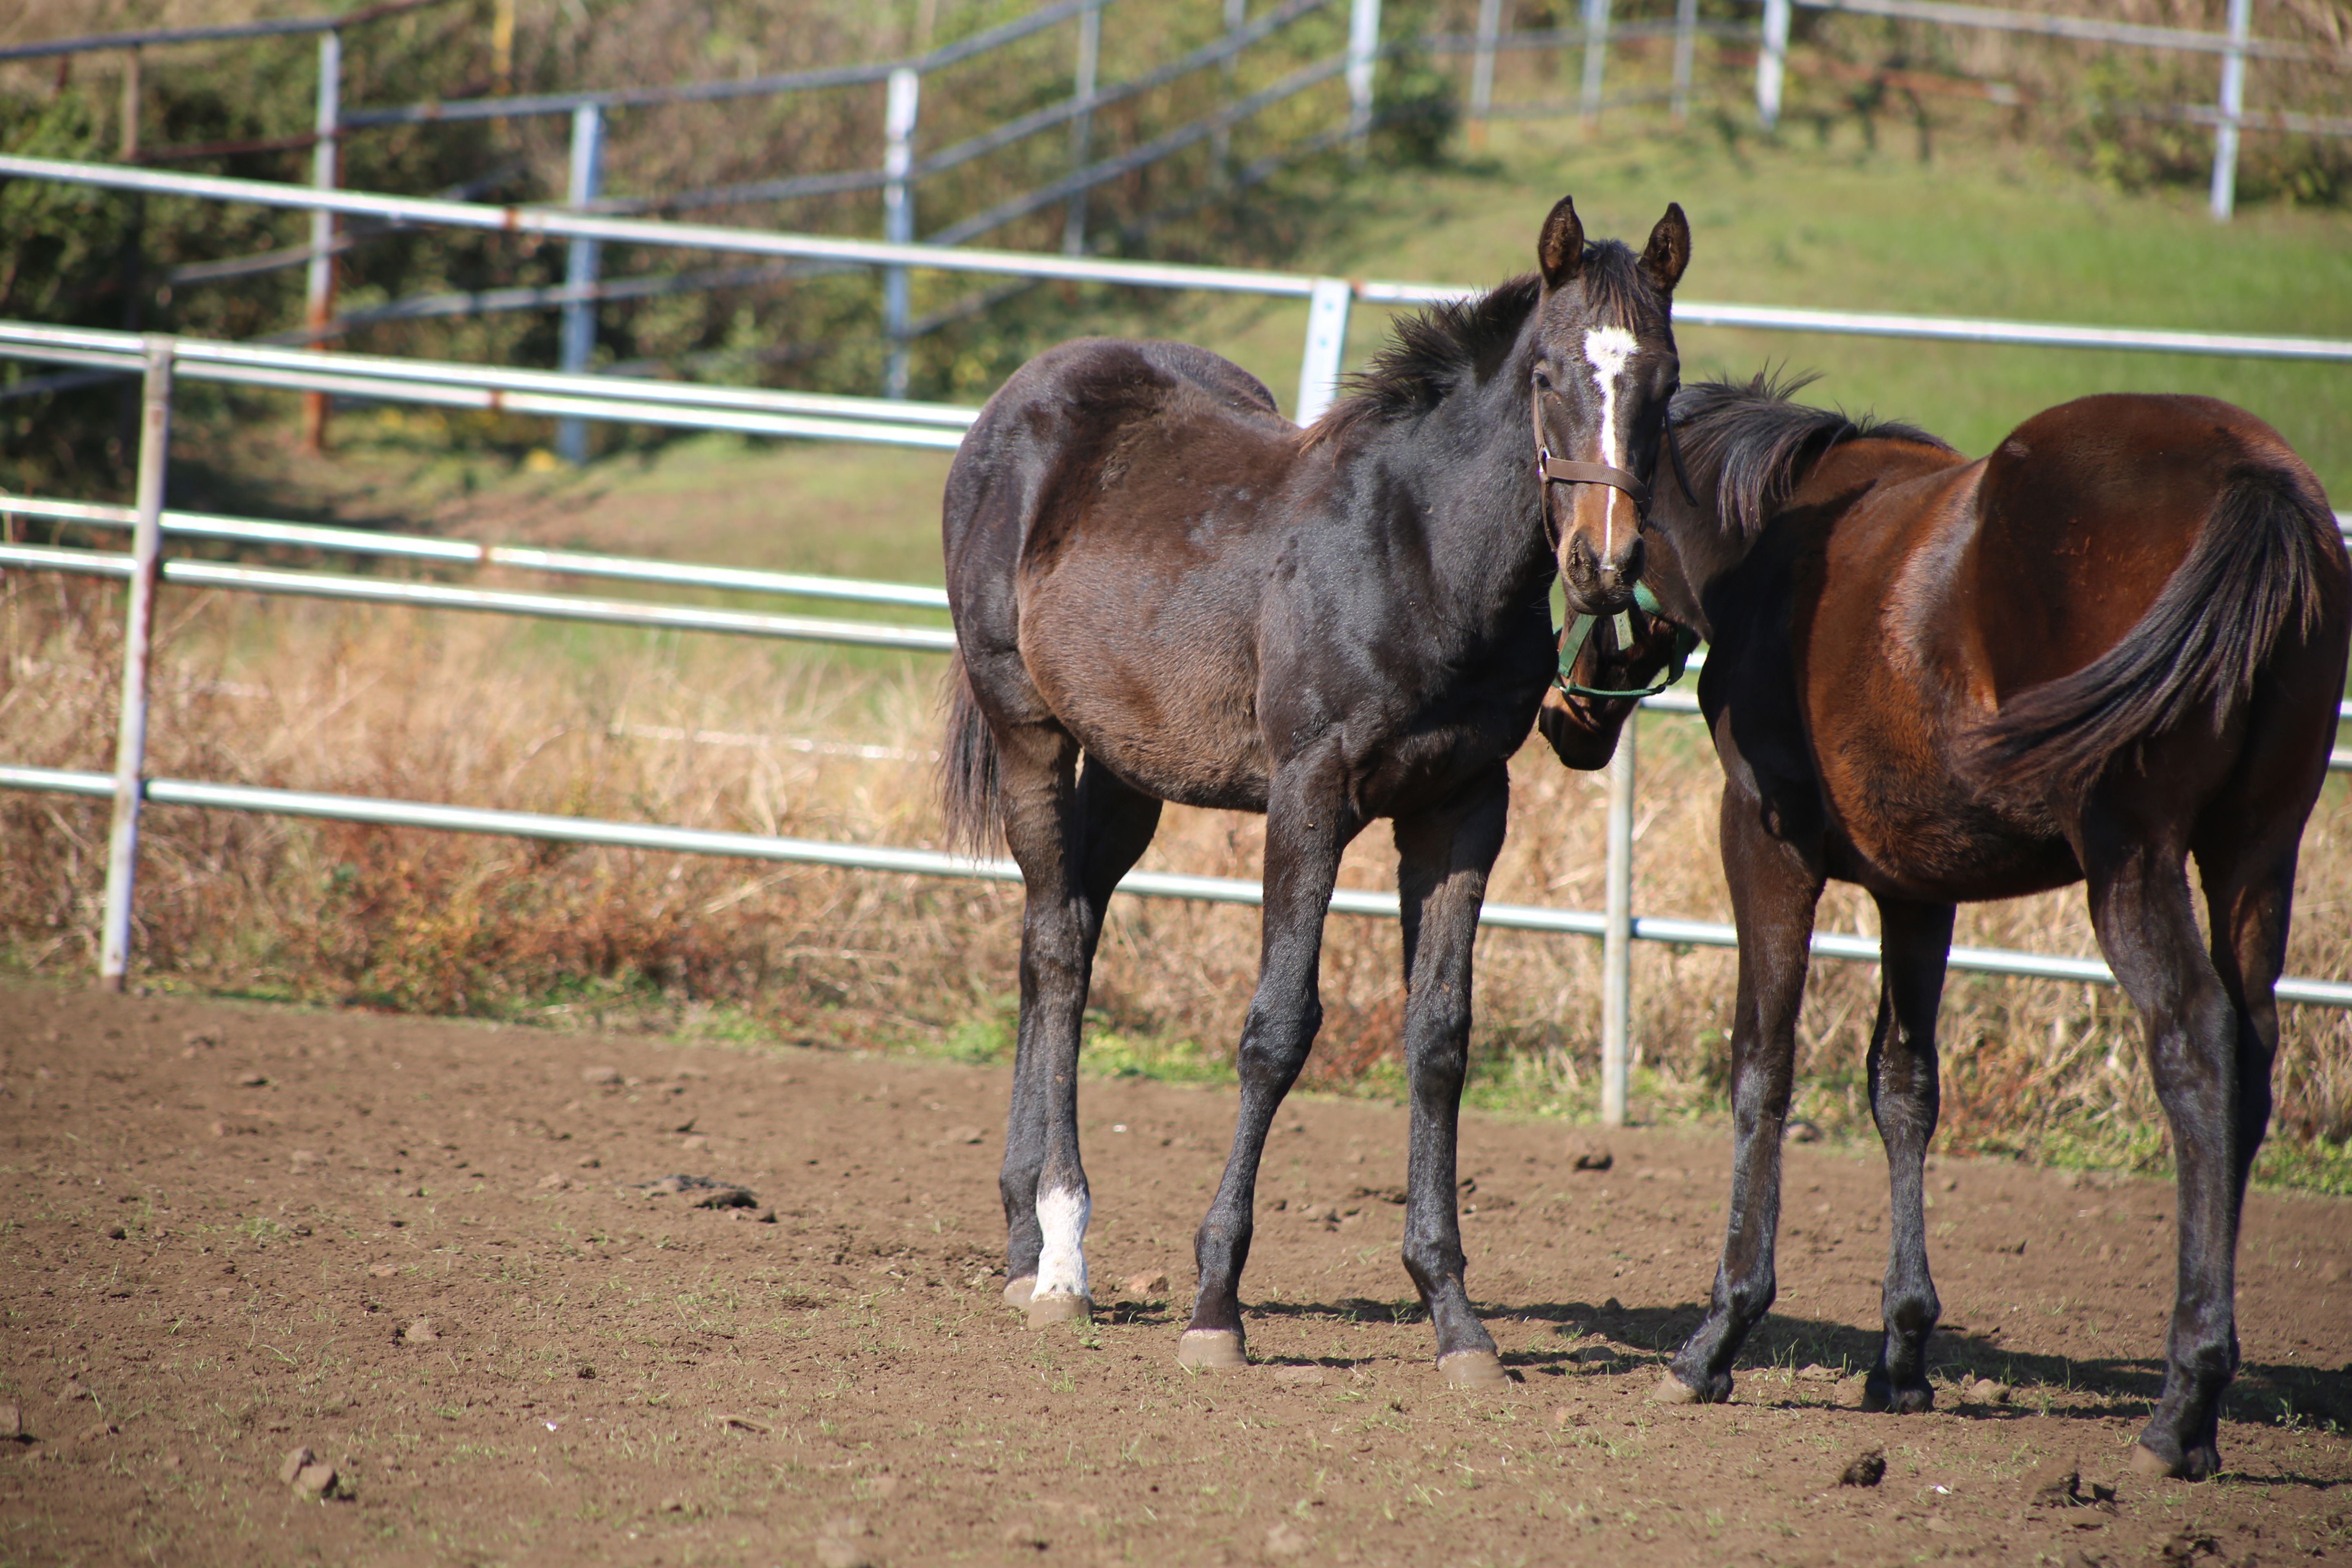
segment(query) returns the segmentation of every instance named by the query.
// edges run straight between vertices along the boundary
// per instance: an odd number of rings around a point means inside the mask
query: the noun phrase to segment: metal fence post
[[[1607,848],[1602,967],[1601,1121],[1606,1127],[1622,1127],[1626,1120],[1630,1049],[1630,964],[1632,942],[1632,878],[1636,762],[1637,716],[1628,716],[1607,769]]]
[[[1081,14],[1074,98],[1082,104],[1094,96],[1097,84],[1102,4],[1097,0]],[[1077,257],[1085,250],[1088,190],[1083,187],[1071,194],[1066,204],[1063,249],[1066,254]],[[1090,160],[1091,110],[1082,110],[1072,121],[1070,139],[1070,163],[1073,174],[1084,169]]]
[[[1491,112],[1496,39],[1499,31],[1501,0],[1480,0],[1474,48],[1468,137],[1472,151],[1483,151],[1487,143],[1489,116]]]
[[[2250,35],[2251,0],[2229,0],[2228,22],[2231,48],[2224,56],[2220,91],[2220,122],[2216,127],[2210,205],[2216,220],[2228,221],[2233,213],[2235,178],[2240,140],[2240,121],[2243,108],[2245,57],[2242,47]]]
[[[1303,355],[1296,418],[1301,427],[1314,423],[1334,402],[1344,356],[1353,285],[1343,279],[1318,278],[1313,283],[1309,300],[1309,316]]]
[[[1687,122],[1694,62],[1697,0],[1677,0],[1674,49],[1671,112],[1674,122],[1678,125]]]
[[[1602,99],[1610,13],[1609,0],[1583,0],[1582,12],[1585,42],[1580,109],[1584,131],[1589,134],[1598,130]]]
[[[1378,55],[1381,0],[1351,0],[1350,26],[1345,73],[1350,98],[1350,110],[1348,127],[1353,148],[1353,155],[1360,160],[1367,154],[1374,110],[1374,76]]]
[[[902,245],[914,239],[914,194],[910,178],[919,102],[920,76],[911,68],[898,68],[889,77],[887,89],[884,209],[885,241]],[[889,345],[883,392],[887,398],[903,399],[908,394],[909,372],[907,330],[909,312],[909,274],[902,265],[884,268],[884,331]]]
[[[1225,179],[1231,173],[1231,126],[1220,123],[1211,133],[1212,161],[1219,179]],[[1223,20],[1225,32],[1230,35],[1243,27],[1246,22],[1247,0],[1224,0]],[[1238,57],[1228,57],[1221,66],[1223,107],[1234,100],[1238,76]]]
[[[340,32],[331,30],[320,36],[312,179],[314,188],[330,191],[338,185],[341,43]],[[306,321],[313,348],[326,348],[325,330],[333,317],[336,267],[333,253],[336,221],[332,212],[321,209],[311,212],[306,285]],[[303,394],[304,443],[312,451],[323,450],[329,411],[329,395],[316,391]]]
[[[1757,58],[1756,98],[1759,123],[1768,131],[1775,129],[1781,108],[1786,53],[1791,16],[1791,0],[1765,0],[1762,43]]]
[[[601,243],[591,239],[572,239],[567,245],[566,297],[561,319],[560,369],[577,374],[587,371],[595,342],[598,312],[592,294],[600,274]],[[604,119],[600,105],[587,104],[574,109],[571,139],[568,205],[583,209],[601,196]],[[588,453],[588,427],[585,420],[568,418],[558,421],[556,442],[558,457],[574,467],[585,462]]]
[[[121,110],[120,161],[125,163],[137,163],[141,154],[143,50],[134,46],[126,50]]]
[[[173,344],[169,337],[151,334],[143,342],[144,371],[136,486],[136,516],[124,643],[124,657],[101,944],[100,983],[118,993],[126,987],[131,944],[140,810],[142,798],[148,712],[148,691],[171,421]]]

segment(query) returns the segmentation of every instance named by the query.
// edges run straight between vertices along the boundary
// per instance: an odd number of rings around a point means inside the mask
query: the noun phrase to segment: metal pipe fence
[[[151,336],[139,341],[145,387],[138,503],[130,510],[43,499],[0,500],[0,512],[133,530],[128,553],[0,543],[0,566],[126,578],[132,585],[114,774],[0,765],[0,787],[114,798],[101,950],[102,981],[120,987],[130,969],[139,814],[147,803],[803,863],[915,876],[1018,880],[1016,867],[905,847],[856,845],[146,777],[148,641],[159,589],[174,585],[929,652],[952,651],[951,630],[545,593],[524,593],[163,557],[167,534],[688,585],[940,607],[946,595],[930,589],[387,535],[167,511],[163,492],[173,373],[184,354],[190,371],[293,390],[316,389],[320,357],[361,363],[325,380],[386,400],[436,402],[452,394],[514,398],[506,377],[588,385],[582,395],[546,400],[565,408],[601,407],[603,416],[691,426],[712,416],[749,419],[764,416],[635,399],[642,387],[576,377],[270,350]],[[1622,1121],[1630,1045],[1632,942],[1736,947],[1736,931],[1723,923],[1635,916],[1631,908],[1635,728],[1629,726],[1611,768],[1608,908],[1601,912],[1489,904],[1481,923],[1499,929],[1601,937],[1604,944],[1603,1119]],[[2112,974],[2095,959],[1956,947],[1952,970],[2113,984]],[[85,362],[122,358],[128,335],[0,325],[0,354]],[[1314,279],[1307,358],[1310,376],[1335,370],[1351,288]],[[1231,879],[1134,872],[1120,886],[1131,894],[1256,905],[1259,885]],[[870,403],[884,417],[823,421],[908,445],[954,437],[951,409],[933,427],[892,422],[904,405]],[[2278,986],[2282,1001],[2352,1008],[2352,984],[2290,977]],[[1874,962],[1876,942],[1856,933],[1816,933],[1812,952],[1826,960]],[[1395,895],[1341,889],[1330,905],[1339,913],[1397,919]],[[1696,710],[1687,693],[1665,693],[1644,705],[1666,711]],[[736,399],[782,396],[723,389]]]

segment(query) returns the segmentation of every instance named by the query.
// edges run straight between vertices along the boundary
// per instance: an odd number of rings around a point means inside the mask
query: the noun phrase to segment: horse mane
[[[1343,395],[1305,436],[1309,446],[1338,437],[1362,425],[1386,423],[1423,415],[1462,384],[1491,375],[1510,353],[1543,294],[1539,276],[1530,273],[1509,279],[1485,293],[1432,306],[1395,321],[1390,340],[1362,369],[1343,378]],[[1654,328],[1667,320],[1662,299],[1640,272],[1635,254],[1621,241],[1601,240],[1586,244],[1579,279],[1597,317],[1634,329]]]
[[[1829,448],[1847,439],[1885,438],[1915,442],[1949,452],[1955,448],[1916,426],[1797,405],[1793,395],[1819,378],[1816,373],[1792,374],[1766,368],[1749,381],[1711,380],[1685,386],[1674,397],[1673,415],[1675,435],[1693,468],[1712,468],[1717,474],[1719,521],[1752,540],[1769,514]]]

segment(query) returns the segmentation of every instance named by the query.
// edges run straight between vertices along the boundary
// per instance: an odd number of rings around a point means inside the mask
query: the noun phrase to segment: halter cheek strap
[[[1530,403],[1538,456],[1538,482],[1591,483],[1604,485],[1623,491],[1631,498],[1639,515],[1646,515],[1650,502],[1649,487],[1631,473],[1607,464],[1559,459],[1549,454],[1538,401],[1531,396]]]

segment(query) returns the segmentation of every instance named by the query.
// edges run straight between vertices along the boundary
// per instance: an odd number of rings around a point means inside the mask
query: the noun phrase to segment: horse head
[[[1680,206],[1670,203],[1638,258],[1623,245],[1605,241],[1588,247],[1571,199],[1563,197],[1543,225],[1538,246],[1542,290],[1536,314],[1531,386],[1532,421],[1547,529],[1558,542],[1560,570],[1569,605],[1577,614],[1611,615],[1630,605],[1643,565],[1643,527],[1658,475],[1669,403],[1678,384],[1679,362],[1671,326],[1671,296],[1690,258],[1689,228]]]

